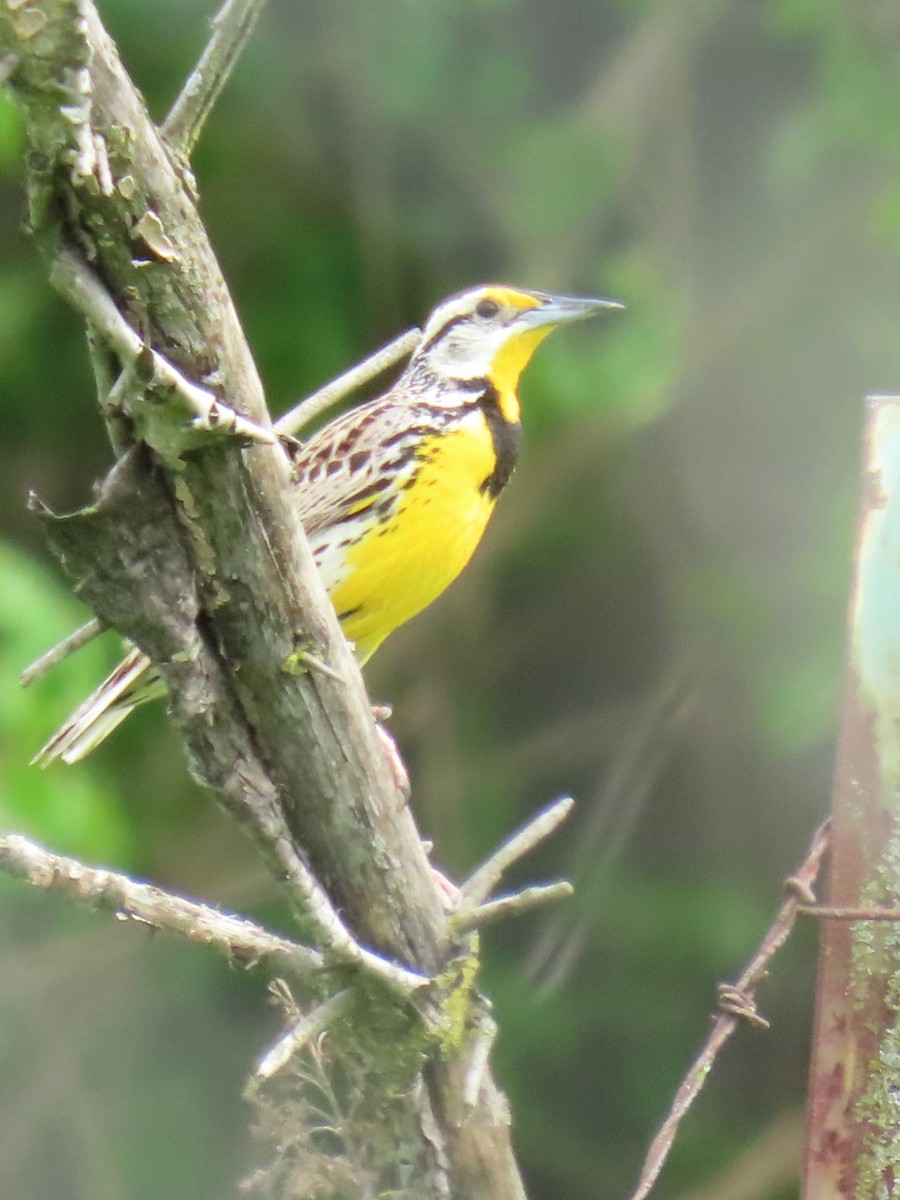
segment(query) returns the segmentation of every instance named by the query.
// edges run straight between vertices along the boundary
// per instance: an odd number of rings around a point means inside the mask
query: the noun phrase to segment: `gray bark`
[[[335,1174],[324,1196],[364,1195],[392,1185],[408,1196],[510,1200],[524,1195],[511,1150],[505,1105],[488,1077],[472,1112],[462,1104],[472,969],[478,963],[453,944],[411,814],[388,769],[359,672],[319,580],[291,500],[287,462],[280,448],[219,438],[175,457],[153,434],[154,422],[116,418],[116,445],[136,441],[106,480],[95,506],[62,521],[46,516],[51,542],[80,593],[99,615],[149,654],[169,688],[169,710],[182,735],[192,770],[252,832],[271,865],[292,889],[308,864],[359,943],[436,980],[423,998],[404,999],[370,975],[353,976],[360,1000],[335,1034],[345,1062],[345,1098],[358,1138],[372,1140],[356,1184]],[[8,82],[26,120],[30,227],[51,268],[62,249],[76,254],[94,272],[132,328],[194,383],[210,388],[241,415],[269,427],[262,387],[229,294],[197,212],[193,179],[150,120],[90,0],[0,0],[0,56],[17,56]],[[292,1161],[289,1137],[281,1137],[282,1153],[260,1186],[273,1195],[296,1193],[298,1171],[309,1170],[314,1146]],[[302,1103],[277,1092],[262,1103],[273,1123],[302,1119]],[[292,669],[297,648],[308,649],[340,676]],[[133,416],[166,402],[151,390],[133,402]],[[308,907],[308,895],[296,889],[297,908]]]

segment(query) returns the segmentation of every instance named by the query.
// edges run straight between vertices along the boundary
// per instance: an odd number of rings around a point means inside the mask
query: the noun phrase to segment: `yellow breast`
[[[478,545],[495,503],[481,488],[492,471],[495,463],[492,439],[482,412],[475,410],[462,419],[456,428],[441,433],[422,446],[418,468],[409,486],[400,492],[396,509],[382,524],[375,523],[362,538],[346,550],[344,578],[330,592],[346,636],[355,643],[359,660],[364,663],[392,631],[430,604],[460,573]]]

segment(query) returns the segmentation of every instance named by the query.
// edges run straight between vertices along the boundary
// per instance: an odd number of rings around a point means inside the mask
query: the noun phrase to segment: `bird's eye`
[[[498,302],[492,299],[484,299],[475,307],[475,315],[482,319],[490,319],[496,316],[500,310],[500,306]]]

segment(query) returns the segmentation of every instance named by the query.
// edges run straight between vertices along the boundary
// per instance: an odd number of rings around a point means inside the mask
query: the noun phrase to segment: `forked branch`
[[[365,1081],[375,1099],[383,1086],[402,1125],[403,1153],[414,1153],[421,1199],[453,1194],[519,1200],[525,1195],[511,1150],[506,1112],[485,1069],[475,1108],[457,1125],[445,1116],[464,1110],[465,1066],[442,1057],[422,1025],[410,1021],[424,978],[440,974],[454,948],[415,825],[386,763],[359,672],[319,579],[292,500],[289,464],[279,445],[258,440],[244,450],[235,438],[212,438],[204,430],[196,448],[177,462],[168,454],[129,453],[103,487],[98,504],[64,521],[48,519],[51,541],[97,615],[148,653],[168,689],[172,714],[195,773],[253,833],[268,862],[300,909],[313,916],[329,965],[351,966],[366,976],[397,1024],[423,1040],[407,1063],[431,1057],[430,1069],[416,1081],[389,1076],[398,1059],[390,1043]],[[106,384],[116,372],[110,348],[132,374],[138,408],[160,382],[195,415],[211,396],[237,416],[235,431],[248,438],[271,427],[258,375],[195,204],[192,180],[183,163],[260,7],[254,0],[232,0],[221,9],[212,40],[162,133],[150,119],[90,0],[0,1],[0,58],[22,113],[28,146],[30,223],[68,296],[91,321]],[[401,1126],[376,1124],[385,1162],[397,1161]],[[285,671],[299,649],[330,670]],[[139,442],[145,435],[134,404],[124,412]]]

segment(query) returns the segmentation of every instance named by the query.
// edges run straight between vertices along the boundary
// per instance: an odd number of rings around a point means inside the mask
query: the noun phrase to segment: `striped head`
[[[539,343],[558,325],[595,315],[605,310],[623,308],[619,302],[606,299],[572,298],[496,285],[484,285],[450,296],[433,311],[424,327],[422,340],[409,364],[408,373],[419,376],[426,374],[450,384],[487,380],[502,395],[514,395],[520,375]]]

